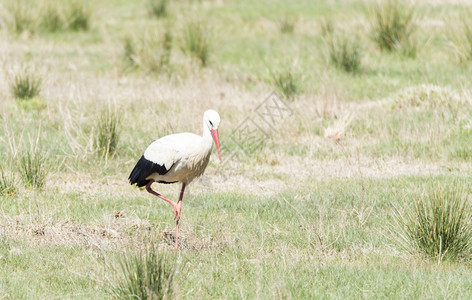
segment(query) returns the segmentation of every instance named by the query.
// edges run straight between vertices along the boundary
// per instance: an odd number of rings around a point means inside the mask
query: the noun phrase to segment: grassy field
[[[472,143],[472,25],[467,21],[472,15],[472,6],[467,0],[419,0],[414,4],[412,22],[399,30],[411,30],[388,49],[379,42],[377,13],[386,2],[344,0],[296,1],[203,0],[153,1],[99,0],[95,1],[0,1],[0,299],[98,299],[119,297],[115,289],[122,280],[123,265],[130,257],[157,253],[166,265],[175,265],[175,274],[166,299],[342,299],[351,298],[472,299],[471,247]],[[166,134],[185,131],[200,133],[203,111],[212,108],[221,114],[222,166],[214,154],[204,176],[190,185],[183,201],[180,251],[173,252],[173,214],[170,205],[128,184],[127,177],[149,143]],[[441,235],[439,253],[432,255],[418,245],[421,235],[409,240],[403,218],[437,194],[447,204],[464,198],[464,212],[456,207],[448,213],[463,212],[458,239],[466,245],[463,252],[443,251],[447,234]],[[275,91],[291,113],[276,121],[275,129],[262,136],[262,144],[236,137],[241,124],[261,123],[256,110]],[[179,197],[180,185],[157,185],[153,188],[172,199]],[[246,141],[250,151],[244,152],[238,146]]]

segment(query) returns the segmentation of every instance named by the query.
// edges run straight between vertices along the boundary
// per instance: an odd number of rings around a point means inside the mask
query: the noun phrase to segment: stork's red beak
[[[220,160],[220,162],[222,162],[222,158],[220,148],[219,140],[218,129],[210,129],[211,131],[212,136],[216,146]]]

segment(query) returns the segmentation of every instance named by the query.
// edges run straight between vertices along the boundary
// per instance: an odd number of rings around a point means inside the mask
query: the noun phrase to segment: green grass
[[[349,73],[358,73],[361,69],[362,51],[360,42],[358,37],[350,37],[345,33],[339,33],[339,30],[336,30],[333,20],[322,18],[319,23],[321,34],[327,46],[330,62],[336,67]]]
[[[451,39],[450,43],[452,52],[453,54],[459,62],[464,63],[470,62],[472,59],[472,23],[467,20],[463,20],[462,25],[459,29],[456,29],[451,32]]]
[[[381,50],[392,51],[400,50],[408,56],[415,56],[417,46],[414,40],[414,34],[417,29],[416,18],[416,7],[407,1],[400,1],[384,0],[378,2],[371,13],[374,20],[372,22],[372,35],[374,40]]]
[[[123,41],[123,57],[126,64],[132,66],[137,66],[138,64],[138,59],[136,51],[136,47],[132,37],[128,36],[126,36]]]
[[[168,8],[169,4],[168,0],[148,0],[147,3],[147,8],[149,13],[152,17],[161,18],[166,17],[168,13]]]
[[[23,153],[19,158],[18,167],[25,186],[31,188],[36,189],[40,189],[44,186],[46,179],[47,175],[49,171],[47,164],[46,157],[41,148],[36,144],[28,148]]]
[[[42,14],[40,26],[45,30],[49,32],[56,32],[63,29],[65,25],[64,24],[64,20],[58,7],[53,5],[52,3],[48,3]]]
[[[68,29],[74,31],[87,31],[90,27],[90,22],[92,15],[92,9],[90,5],[87,1],[69,0],[59,3],[53,1],[47,0],[40,2],[32,2],[24,0],[20,1],[9,1],[7,7],[10,14],[10,26],[15,33],[20,34],[26,31],[32,34],[37,32],[39,28],[46,32],[53,33]]]
[[[92,9],[90,6],[90,4],[85,1],[71,0],[66,4],[68,4],[67,11],[67,27],[72,30],[78,31],[81,30],[85,31],[89,29],[90,25],[90,22],[92,14]]]
[[[359,118],[355,118],[348,128],[347,134],[362,139],[362,149],[379,158],[391,156],[416,158],[428,161],[438,161],[442,159],[453,161],[468,161],[467,153],[471,136],[468,127],[469,121],[472,116],[469,112],[470,102],[464,100],[460,94],[446,88],[425,85],[407,89],[387,99],[381,107],[374,108],[365,115]]]
[[[272,78],[272,83],[276,90],[280,92],[285,98],[293,100],[294,97],[302,91],[302,87],[301,78],[299,74],[294,71],[290,69],[285,69],[280,71],[271,72]]]
[[[120,135],[120,121],[119,117],[116,112],[111,112],[109,108],[103,111],[98,119],[96,126],[96,149],[100,156],[104,157],[108,157],[114,155],[117,149],[118,144]]]
[[[10,3],[8,8],[11,16],[12,22],[11,26],[16,33],[19,34],[23,33],[25,31],[34,31],[35,25],[35,21],[32,14],[31,9],[28,4],[24,1],[15,1]]]
[[[120,283],[111,288],[112,295],[120,299],[131,299],[135,298],[142,299],[167,299],[172,298],[174,291],[174,277],[176,273],[176,261],[168,254],[160,253],[156,247],[152,247],[141,254],[129,254],[122,257],[121,266],[121,274]]]
[[[290,16],[285,16],[285,17],[279,20],[279,24],[280,32],[284,34],[289,34],[294,32],[296,25],[297,21],[296,17]]]
[[[14,174],[8,172],[3,169],[5,168],[0,168],[0,196],[5,196],[3,195],[12,196],[16,193],[17,189],[15,178]]]
[[[137,68],[149,73],[159,74],[167,72],[171,70],[171,59],[173,44],[173,34],[170,28],[167,26],[162,30],[155,29],[146,31],[141,37],[135,38],[129,36],[125,37],[123,44],[123,56],[126,66],[126,67]]]
[[[11,88],[12,95],[17,99],[23,100],[27,100],[38,96],[41,90],[41,81],[42,83],[41,77],[33,73],[25,71],[23,71],[15,75]]]
[[[358,41],[349,39],[345,36],[339,35],[334,35],[329,37],[327,41],[330,60],[332,64],[336,67],[349,73],[358,73],[361,69],[362,50]]]
[[[184,43],[183,50],[193,56],[199,60],[202,66],[206,66],[209,62],[210,57],[212,49],[212,33],[208,25],[200,21],[196,21],[187,23],[184,29],[183,35]]]
[[[363,296],[372,297],[433,297],[444,292],[443,288],[449,286],[448,295],[468,296],[472,276],[463,263],[446,262],[440,266],[399,254],[400,248],[392,250],[388,228],[384,224],[393,204],[398,203],[397,191],[413,192],[423,183],[440,183],[446,185],[454,183],[454,176],[430,178],[408,177],[378,180],[342,180],[306,181],[304,190],[289,189],[273,196],[262,197],[235,193],[198,193],[185,200],[182,221],[182,248],[176,256],[186,262],[185,276],[176,275],[174,292],[179,298],[191,292],[192,298],[232,298],[240,296],[247,298],[289,296],[294,298]],[[29,233],[19,230],[38,227],[44,219],[44,235],[37,235],[16,241],[10,238],[1,244],[0,253],[3,257],[0,278],[4,292],[12,297],[51,296],[82,294],[88,298],[100,297],[109,291],[110,285],[124,284],[123,289],[139,284],[127,276],[135,271],[147,274],[171,274],[159,272],[159,251],[139,252],[141,242],[148,243],[151,236],[161,247],[173,248],[159,232],[172,227],[172,209],[162,201],[149,203],[148,194],[143,192],[137,198],[115,195],[107,196],[97,191],[91,198],[65,193],[59,189],[38,195],[35,200],[36,210],[42,213],[40,219],[17,218],[15,222],[21,236]],[[102,253],[101,249],[130,247],[137,247],[136,254],[131,252],[122,257],[125,278],[110,249]],[[14,212],[18,205],[28,205],[27,195],[20,195],[15,203],[2,201],[0,208],[7,213]],[[109,225],[102,224],[104,218],[118,210],[125,212],[125,219],[116,219]],[[56,240],[51,235],[61,223],[69,238]],[[108,273],[111,262],[120,275],[116,280]],[[136,218],[149,221],[152,227],[150,236],[147,223],[133,223]],[[70,220],[70,216],[81,216],[83,224]],[[174,259],[162,261],[169,268]],[[157,264],[141,264],[157,259]],[[21,289],[26,279],[29,289]],[[44,280],[50,282],[53,288],[43,284]],[[146,276],[138,276],[144,285]],[[24,272],[36,275],[23,277]],[[38,248],[37,242],[46,244]],[[460,183],[467,184],[467,177]],[[447,284],[447,278],[454,283]]]
[[[76,292],[81,291],[83,297],[105,297],[107,293],[100,291],[93,293],[95,284],[85,275],[103,268],[96,263],[102,261],[99,257],[98,260],[87,255],[87,250],[78,248],[50,247],[33,247],[21,241],[8,240],[2,240],[0,246],[2,273],[0,277],[0,295],[4,296],[24,299],[34,297],[48,298],[58,294],[65,295],[71,295]],[[44,282],[48,282],[48,286],[44,286]],[[41,278],[42,283],[36,280]],[[26,283],[29,288],[24,288]],[[26,271],[29,275],[25,276]],[[54,258],[51,260],[46,258]],[[67,264],[63,262],[67,260]]]
[[[159,255],[173,249],[174,215],[169,205],[146,192],[129,186],[126,178],[151,141],[170,133],[187,132],[201,133],[201,112],[212,107],[221,114],[220,138],[225,161],[239,147],[232,137],[234,130],[245,123],[249,129],[240,135],[250,141],[253,133],[262,130],[267,135],[258,151],[244,154],[239,166],[220,177],[215,152],[202,180],[190,184],[183,199],[180,248],[170,261],[177,267],[171,299],[216,299],[411,298],[416,299],[471,298],[472,271],[466,254],[440,262],[392,241],[392,208],[414,209],[414,195],[420,195],[425,186],[468,187],[471,175],[472,113],[469,88],[472,69],[466,61],[451,61],[452,28],[460,35],[461,17],[469,8],[464,3],[430,5],[418,2],[409,28],[392,51],[382,50],[372,37],[376,19],[359,1],[223,1],[168,1],[167,17],[150,17],[146,8],[147,1],[104,0],[76,2],[87,8],[77,30],[71,29],[71,3],[22,1],[17,32],[11,6],[21,2],[6,0],[0,18],[7,26],[0,31],[2,61],[8,62],[0,84],[0,153],[4,173],[0,186],[0,232],[0,298],[23,299],[77,298],[84,299],[114,298],[109,287],[126,286],[120,262],[134,262],[128,258],[142,258],[150,244],[155,245]],[[21,161],[25,155],[34,167],[34,151],[25,151],[28,139],[38,131],[47,178],[41,189],[24,188]],[[25,92],[34,87],[36,78],[42,79],[30,101],[17,101],[12,91],[18,66],[30,67],[27,83],[16,86]],[[156,191],[173,200],[179,199],[179,185],[154,184]],[[343,35],[333,52],[339,65],[329,62],[326,36]],[[274,90],[285,103],[280,107],[266,99]],[[402,18],[397,18],[391,31],[402,30]],[[102,107],[113,107],[113,117],[101,112]],[[349,70],[361,61],[355,77]],[[128,282],[135,288],[144,276]],[[435,199],[432,192],[424,199]]]
[[[470,208],[469,191],[462,186],[455,184],[447,187],[438,186],[433,188],[431,186],[420,195],[406,201],[413,202],[413,208],[397,208],[395,215],[395,221],[397,225],[393,229],[399,242],[408,250],[414,252],[418,252],[430,257],[439,262],[446,259],[455,260],[469,260],[472,254],[472,231],[470,227],[470,221],[472,217]]]

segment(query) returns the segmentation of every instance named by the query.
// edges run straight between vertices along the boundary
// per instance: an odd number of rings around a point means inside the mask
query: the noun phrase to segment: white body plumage
[[[168,171],[162,175],[156,172],[150,175],[145,179],[153,179],[157,182],[167,183],[180,182],[188,184],[194,179],[202,175],[208,164],[212,148],[213,141],[210,134],[207,138],[190,133],[181,133],[166,136],[155,141],[148,147],[144,153],[144,158],[157,164],[165,167]]]
[[[209,110],[205,112],[203,119],[203,132],[202,136],[191,133],[182,133],[165,136],[157,140],[150,144],[137,164],[130,175],[129,179],[131,184],[136,184],[139,186],[144,186],[152,180],[161,183],[170,183],[181,182],[187,184],[197,177],[203,174],[207,166],[209,161],[213,143],[215,143],[221,160],[218,132],[218,126],[220,122],[220,118],[217,112],[213,110]]]

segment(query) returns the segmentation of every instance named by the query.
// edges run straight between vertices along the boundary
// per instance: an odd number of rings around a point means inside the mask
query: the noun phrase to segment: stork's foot
[[[180,219],[182,204],[182,203],[180,200],[178,203],[173,205],[174,213],[174,220],[179,221]]]

